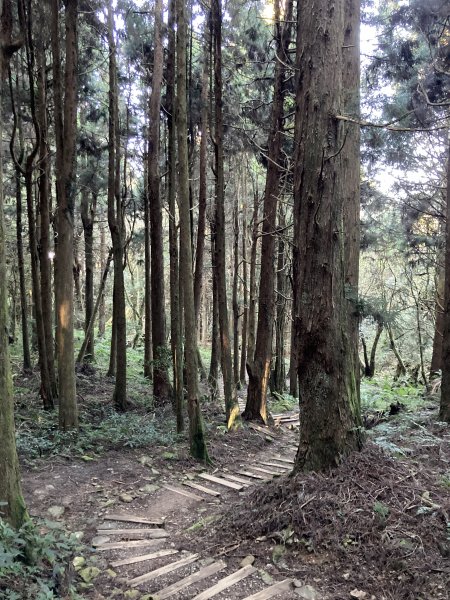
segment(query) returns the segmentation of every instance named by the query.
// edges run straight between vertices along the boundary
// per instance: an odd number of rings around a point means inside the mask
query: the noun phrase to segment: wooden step
[[[103,544],[99,546],[95,546],[97,551],[111,550],[118,549],[123,549],[141,547],[149,547],[156,546],[162,543],[162,539],[154,539],[152,540],[132,540],[108,543]]]
[[[228,473],[223,473],[223,477],[236,482],[240,483],[246,487],[250,486],[252,482],[251,482],[247,479],[246,481],[244,478],[236,476],[232,474]]]
[[[215,574],[216,573],[222,570],[226,567],[226,563],[223,561],[217,561],[182,579],[157,592],[157,593],[152,595],[159,600],[164,600],[195,583]]]
[[[276,468],[281,469],[284,471],[289,471],[291,467],[286,464],[277,464],[273,462],[261,462],[259,464],[264,465],[262,466],[267,466]]]
[[[279,456],[272,456],[274,457],[269,457],[271,461],[272,460],[276,460],[276,461],[291,465],[295,464],[295,460]]]
[[[172,555],[178,553],[178,550],[172,549],[163,549],[158,551],[151,553],[134,557],[131,557],[117,561],[111,562],[111,567],[115,568],[121,566],[142,562],[165,556]]]
[[[262,476],[248,471],[242,470],[240,470],[236,472],[240,475],[243,475],[249,477],[253,479],[257,479],[260,481],[264,481],[269,478],[267,478]]]
[[[197,561],[199,557],[199,554],[190,554],[184,558],[151,571],[128,581],[128,585],[135,587],[145,582],[150,581],[162,575],[165,575],[190,564]]]
[[[162,487],[172,492],[197,501],[202,501],[205,499],[189,491],[174,487],[170,485],[164,484]]]
[[[263,467],[259,467],[251,465],[248,467],[259,472],[265,473],[274,476],[279,476],[282,474],[281,473],[272,469],[268,469]]]
[[[199,476],[200,477],[207,480],[220,485],[239,491],[243,489],[243,485],[229,481],[227,481],[219,477],[214,476],[207,473],[200,473]]]
[[[289,592],[292,588],[292,579],[286,579],[260,591],[254,594],[243,599],[244,600],[267,600],[276,596],[282,593]]]
[[[97,531],[98,535],[144,535],[151,539],[155,539],[168,537],[169,534],[164,530],[160,529],[147,529],[143,528],[139,529],[130,529],[126,528],[122,529],[102,529],[98,528]]]
[[[247,577],[256,571],[256,568],[250,565],[248,565],[222,579],[214,585],[194,597],[192,600],[208,600],[218,594]]]
[[[189,487],[191,487],[212,496],[218,497],[222,494],[221,493],[217,491],[210,488],[205,487],[201,485],[191,481],[184,481],[183,484]]]
[[[136,523],[148,525],[151,525],[155,527],[160,527],[164,525],[164,520],[160,519],[150,519],[144,518],[137,516],[132,515],[112,514],[108,514],[103,517],[105,520],[127,522]]]

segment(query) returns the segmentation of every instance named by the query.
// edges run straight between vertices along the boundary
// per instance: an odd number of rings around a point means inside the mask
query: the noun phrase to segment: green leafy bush
[[[45,521],[35,522],[28,520],[18,532],[12,528],[0,518],[0,597],[6,600],[45,600],[64,597],[73,599],[82,598],[77,593],[72,580],[71,562],[76,553],[80,551],[81,546],[79,541],[74,534],[67,534],[60,529],[56,529],[54,523]]]

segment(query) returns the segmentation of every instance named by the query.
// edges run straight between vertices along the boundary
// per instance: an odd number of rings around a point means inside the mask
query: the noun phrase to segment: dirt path
[[[195,532],[201,530],[218,518],[220,511],[242,500],[251,489],[290,471],[294,460],[296,439],[295,418],[275,429],[256,427],[239,432],[232,437],[225,436],[219,455],[212,468],[203,468],[175,449],[169,452],[166,448],[153,448],[147,452],[111,453],[98,461],[65,463],[58,461],[50,467],[48,461],[36,470],[25,475],[24,488],[31,513],[62,520],[66,527],[83,535],[83,541],[92,546],[92,554],[76,561],[76,567],[84,581],[83,586],[86,597],[98,600],[105,598],[168,598],[205,600],[212,597],[224,600],[262,600],[270,598],[294,598],[293,581],[279,574],[274,566],[265,564],[253,556],[244,556],[232,552],[233,540],[218,540],[216,552],[206,552],[197,542]]]

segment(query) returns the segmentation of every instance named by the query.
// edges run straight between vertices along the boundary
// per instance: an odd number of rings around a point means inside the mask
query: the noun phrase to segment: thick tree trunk
[[[57,240],[55,259],[56,264],[55,279],[56,314],[57,319],[56,340],[56,351],[58,370],[59,398],[59,425],[62,430],[78,429],[78,415],[74,361],[73,288],[72,264],[73,254],[75,182],[74,177],[77,118],[77,66],[78,62],[77,21],[78,0],[65,0],[65,51],[64,98],[63,103],[63,83],[61,73],[61,61],[59,41],[59,0],[51,0],[52,23],[51,28],[53,63],[54,113],[56,149],[56,178],[57,200],[56,222]]]
[[[1,441],[0,450],[0,498],[2,517],[14,527],[19,528],[28,516],[22,495],[20,483],[19,464],[16,450],[14,418],[14,405],[8,335],[7,281],[6,258],[6,233],[4,217],[3,176],[2,166],[3,158],[2,140],[5,136],[2,111],[3,103],[3,83],[8,67],[8,62],[13,52],[18,50],[22,44],[22,40],[12,41],[12,9],[10,0],[0,0],[0,150],[0,437]]]
[[[291,321],[290,338],[290,352],[289,375],[289,394],[293,397],[298,397],[298,338],[296,334],[295,323],[295,319],[294,314]]]
[[[450,137],[449,140],[447,162],[447,179],[446,202],[446,239],[445,262],[444,311],[443,336],[442,345],[442,374],[441,395],[439,416],[442,421],[450,422]]]
[[[248,357],[247,367],[249,378],[246,407],[242,417],[248,420],[261,420],[266,424],[268,420],[267,407],[267,393],[271,368],[274,313],[275,259],[276,224],[278,200],[282,171],[280,167],[284,106],[285,79],[286,65],[289,59],[289,49],[293,4],[292,0],[287,0],[282,23],[280,0],[275,1],[275,25],[276,51],[275,76],[270,130],[268,146],[268,163],[264,196],[264,212],[261,251],[261,260],[257,332],[254,357]]]
[[[108,174],[108,221],[111,233],[113,251],[114,269],[113,316],[115,331],[116,359],[115,364],[115,386],[113,396],[114,407],[120,412],[126,411],[129,407],[127,396],[127,384],[126,375],[127,369],[126,338],[125,290],[123,264],[123,229],[122,202],[120,190],[120,153],[117,74],[116,57],[116,47],[114,35],[112,0],[109,1],[108,8],[108,31],[109,57],[109,151]]]
[[[224,163],[223,131],[222,72],[222,5],[221,0],[212,0],[211,9],[211,18],[213,35],[214,59],[214,103],[215,111],[214,134],[216,214],[215,221],[216,233],[215,254],[218,290],[219,319],[221,347],[221,362],[224,390],[227,427],[232,429],[240,414],[235,385],[233,379],[231,348],[228,313],[226,275],[225,212],[224,206],[225,200]]]
[[[160,190],[159,159],[160,115],[161,89],[163,74],[162,16],[162,0],[156,0],[155,7],[154,50],[152,89],[149,105],[148,181],[148,190],[150,214],[151,265],[152,333],[153,355],[153,392],[154,402],[158,404],[165,404],[172,399],[172,390],[168,376],[169,358],[166,343],[166,327],[164,277],[164,250],[163,246],[162,205]]]
[[[277,274],[276,320],[275,329],[275,363],[273,375],[273,390],[279,394],[283,394],[285,390],[286,373],[284,357],[285,339],[285,324],[287,297],[286,299],[287,287],[287,283],[285,259],[285,243],[281,234],[278,239]],[[280,229],[284,231],[285,225],[285,220],[284,213],[280,212],[279,223]]]
[[[176,11],[175,0],[170,0],[169,4],[168,27],[167,89],[167,98],[166,103],[168,116],[167,185],[167,190],[169,210],[169,247],[170,269],[171,345],[173,376],[174,400],[178,434],[184,429],[183,352],[182,341],[182,308],[180,298],[179,260],[178,251],[178,241],[176,211],[176,187],[177,183],[176,144],[175,97],[175,25]]]
[[[45,55],[43,46],[39,42],[38,49],[38,76],[36,116],[39,123],[40,134],[38,159],[39,163],[39,174],[38,181],[40,228],[39,254],[42,314],[45,336],[47,362],[53,398],[57,397],[58,391],[55,368],[54,336],[53,331],[54,324],[52,278],[52,266],[50,236],[50,217],[51,213],[50,200],[50,153],[48,143],[47,98],[47,81]]]
[[[201,414],[198,387],[197,348],[197,340],[194,298],[192,263],[191,228],[189,200],[189,177],[187,135],[186,78],[186,45],[187,41],[185,5],[184,0],[176,0],[177,30],[177,75],[176,112],[178,159],[178,191],[180,218],[180,277],[182,284],[183,292],[185,334],[185,347],[187,400],[189,419],[189,436],[190,450],[193,457],[205,461],[209,460]]]
[[[345,183],[348,169],[359,168],[359,155],[355,148],[352,165],[345,163],[341,154],[344,136],[340,123],[334,116],[340,114],[343,84],[344,3],[335,3],[331,11],[328,0],[305,0],[299,7],[297,18],[297,46],[296,59],[297,77],[294,172],[294,291],[296,329],[298,340],[298,363],[300,402],[302,412],[299,449],[297,453],[295,469],[321,470],[336,466],[342,457],[361,446],[362,439],[357,380],[353,356],[354,341],[353,322],[349,318],[346,294],[345,246],[350,240],[349,233],[343,230],[344,215]]]

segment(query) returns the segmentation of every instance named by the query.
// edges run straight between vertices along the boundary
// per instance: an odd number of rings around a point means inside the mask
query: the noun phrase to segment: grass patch
[[[414,386],[406,384],[400,385],[393,385],[391,380],[375,378],[373,379],[362,379],[361,384],[361,404],[363,410],[372,410],[383,411],[389,409],[390,405],[399,402],[405,405],[408,410],[415,410],[424,404],[423,390],[423,386]]]

